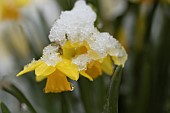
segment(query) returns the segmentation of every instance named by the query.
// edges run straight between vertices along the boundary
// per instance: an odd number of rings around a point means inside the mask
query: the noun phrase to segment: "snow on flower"
[[[78,0],[71,11],[65,11],[61,13],[60,18],[56,21],[52,27],[50,32],[49,37],[51,44],[44,48],[43,53],[41,59],[33,62],[24,67],[24,70],[20,72],[17,76],[19,76],[25,73],[35,70],[36,78],[37,82],[47,78],[47,81],[45,89],[46,93],[50,92],[54,92],[71,91],[72,87],[70,82],[68,82],[67,77],[73,80],[78,80],[79,74],[87,78],[92,81],[99,76],[104,72],[109,75],[113,75],[113,63],[116,65],[120,65],[124,66],[127,59],[127,55],[126,52],[119,42],[112,36],[108,33],[104,32],[104,33],[99,32],[94,25],[96,19],[96,15],[92,8],[86,4],[84,0]]]

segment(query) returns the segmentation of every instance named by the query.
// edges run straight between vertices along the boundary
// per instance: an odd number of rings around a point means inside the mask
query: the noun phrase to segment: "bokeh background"
[[[45,94],[43,90],[45,84],[45,80],[41,82],[35,82],[34,73],[29,73],[17,79],[16,74],[22,69],[24,65],[30,62],[33,58],[37,59],[41,57],[43,48],[49,44],[48,36],[50,28],[56,19],[59,18],[61,11],[73,9],[72,8],[76,0],[0,0],[0,89],[0,101],[6,104],[12,113],[30,113],[28,107],[21,101],[15,97],[15,94],[11,94],[3,89],[9,90],[12,88],[11,84],[15,85],[31,103],[38,113],[102,113],[111,77],[104,74],[92,82],[81,76],[78,82],[74,82],[75,87],[75,91],[53,94]],[[119,113],[170,113],[170,0],[86,0],[91,6],[97,14],[98,17],[95,25],[99,30],[108,32],[118,39],[125,48],[128,54],[128,60],[123,70],[119,96]]]

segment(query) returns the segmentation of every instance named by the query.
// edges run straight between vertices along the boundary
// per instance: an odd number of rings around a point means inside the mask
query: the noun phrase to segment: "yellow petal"
[[[63,58],[61,62],[59,62],[56,66],[56,68],[67,76],[71,79],[74,80],[78,80],[79,76],[78,67],[70,61],[71,60],[65,59]]]
[[[30,0],[15,0],[17,4],[18,7],[21,7],[29,4]]]
[[[76,43],[73,43],[69,41],[67,41],[62,48],[76,48],[82,46],[83,43],[78,43],[80,42]]]
[[[48,77],[46,76],[42,75],[40,76],[36,76],[36,81],[39,82],[45,79],[46,78]]]
[[[54,72],[56,69],[56,68],[52,66],[49,66],[44,62],[36,68],[35,71],[36,76],[47,76]]]
[[[23,67],[25,68],[20,72],[16,75],[19,76],[31,71],[35,70],[35,68],[42,64],[42,61],[40,60],[37,61],[33,61],[29,64]]]
[[[2,4],[1,9],[1,13],[0,11],[1,15],[1,18],[0,19],[17,19],[18,18],[20,14],[17,7],[16,8],[15,4],[11,3],[11,0],[8,4],[7,2],[3,0],[1,4]]]
[[[88,66],[87,71],[86,69],[86,73],[92,77],[92,78],[96,78],[102,74],[102,72],[101,68],[100,63],[96,61],[92,61]]]
[[[89,56],[95,59],[100,59],[100,57],[98,53],[92,50],[89,50],[88,52]]]
[[[47,80],[45,88],[45,93],[50,93],[48,92],[54,93],[55,91],[55,93],[59,92],[68,91],[72,91],[72,90],[70,82],[68,82],[66,77],[63,73],[58,70],[55,71],[55,72],[47,77]]]
[[[73,48],[63,48],[63,57],[68,58],[66,59],[70,59],[75,56],[75,49]]]
[[[80,74],[85,77],[89,79],[91,81],[93,81],[93,78],[84,71],[80,71]]]
[[[106,56],[108,57],[104,58],[102,64],[101,62],[101,67],[104,72],[109,75],[112,75],[113,73],[113,67],[112,62],[110,56]]]
[[[126,55],[122,57],[120,57],[112,56],[112,58],[115,64],[118,65],[122,65],[124,68],[124,65],[127,59],[127,55]]]
[[[76,56],[77,55],[88,53],[87,52],[88,45],[84,42],[82,43],[72,43],[69,41],[68,40],[62,48],[63,50],[63,57],[68,58],[66,59],[70,59]]]
[[[81,46],[77,48],[76,49],[76,55],[79,55],[87,53],[87,49],[86,46]]]

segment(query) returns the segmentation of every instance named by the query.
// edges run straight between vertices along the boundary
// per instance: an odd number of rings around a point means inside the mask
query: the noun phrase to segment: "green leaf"
[[[85,111],[87,113],[94,113],[93,100],[92,98],[93,94],[93,83],[85,78],[80,77],[79,82],[78,80],[79,84],[81,97],[82,101],[84,105]],[[88,92],[87,90],[88,88]]]
[[[31,104],[21,91],[13,84],[10,83],[6,81],[3,81],[1,85],[2,90],[3,90],[9,93],[18,99],[18,100],[22,105],[23,103],[27,105],[27,106],[31,112],[32,113],[37,113],[33,106]]]
[[[0,102],[0,106],[2,113],[11,113],[7,107],[3,102]]]
[[[61,108],[62,106],[61,110],[62,108],[62,113],[69,113],[69,108],[66,96],[67,96],[66,93],[67,92],[64,92],[60,94],[61,96]]]
[[[119,66],[118,67],[117,66],[113,76],[112,77],[108,91],[106,102],[104,106],[104,108],[103,113],[118,113],[118,105],[119,89],[121,80],[121,76],[122,68],[123,67]]]

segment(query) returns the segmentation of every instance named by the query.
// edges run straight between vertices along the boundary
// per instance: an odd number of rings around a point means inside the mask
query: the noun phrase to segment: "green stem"
[[[113,76],[112,77],[108,91],[108,94],[105,105],[104,104],[104,109],[103,113],[118,113],[118,104],[119,90],[120,86],[121,78],[122,67],[120,66],[118,67],[116,67],[116,71],[115,71]]]

